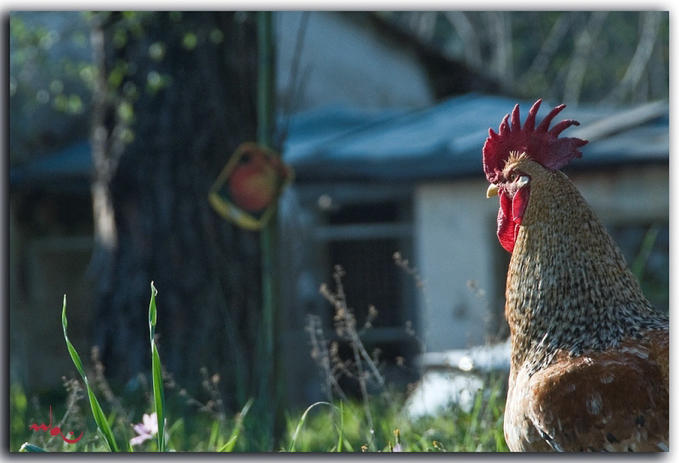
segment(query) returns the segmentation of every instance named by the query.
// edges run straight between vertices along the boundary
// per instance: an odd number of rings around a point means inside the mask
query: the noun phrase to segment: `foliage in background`
[[[394,24],[447,57],[464,63],[472,69],[486,76],[492,76],[507,94],[532,99],[539,97],[554,101],[563,101],[573,106],[580,102],[617,104],[641,102],[668,98],[669,86],[669,13],[657,11],[637,12],[576,11],[564,12],[552,11],[530,12],[485,11],[467,12],[408,11],[404,12],[378,12],[378,17]]]
[[[95,72],[91,57],[88,25],[80,12],[12,12],[9,19],[9,94],[10,130],[9,150],[11,163],[23,161],[35,156],[52,152],[60,147],[88,137],[90,128],[88,123],[92,89],[94,82]]]
[[[621,104],[668,98],[669,90],[669,16],[667,12],[544,11],[536,12],[477,11],[473,12],[447,11],[413,11],[393,12],[368,13],[403,30],[435,51],[497,81],[505,93],[525,98],[541,97],[554,101]],[[10,16],[10,55],[9,78],[10,111],[12,115],[10,147],[12,162],[23,160],[74,140],[87,137],[87,120],[96,70],[92,62],[88,22],[90,15],[76,12],[13,12]],[[115,38],[117,47],[124,47],[129,39],[144,33],[145,12],[127,12]],[[186,49],[194,49],[201,40],[219,41],[224,38],[220,30],[214,28],[205,38],[187,31],[181,45]],[[157,91],[172,83],[167,75],[157,72],[148,75],[146,91]],[[124,74],[133,71],[123,61],[110,70],[109,83],[121,82]],[[149,59],[160,62],[166,53],[166,44],[157,41],[148,48]],[[120,106],[121,117],[129,117],[130,104]],[[142,90],[129,88],[128,97],[133,101],[136,93]]]

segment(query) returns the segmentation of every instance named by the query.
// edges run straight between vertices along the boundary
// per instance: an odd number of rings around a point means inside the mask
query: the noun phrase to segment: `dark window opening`
[[[417,370],[413,359],[419,352],[419,344],[414,336],[416,289],[415,280],[395,264],[394,256],[396,252],[413,261],[411,202],[407,201],[398,201],[343,204],[327,212],[316,234],[324,251],[326,282],[334,289],[333,273],[336,265],[341,266],[344,271],[342,283],[348,306],[354,313],[361,340],[370,355],[378,351],[379,369],[389,382],[404,385],[417,379]],[[342,341],[339,345],[339,356],[348,359],[352,358],[351,345]],[[351,393],[355,392],[355,380],[345,378],[340,382]],[[332,332],[332,319],[328,316],[327,325]],[[364,326],[370,319],[370,327]],[[370,316],[371,306],[375,309]]]
[[[371,305],[377,309],[377,315],[372,324],[376,327],[403,325],[403,296],[400,281],[399,269],[393,263],[393,253],[399,250],[398,239],[376,239],[374,240],[348,241],[337,241],[328,243],[328,257],[333,266],[340,265],[344,270],[343,284],[349,307],[353,309],[360,325],[368,318],[368,310]]]

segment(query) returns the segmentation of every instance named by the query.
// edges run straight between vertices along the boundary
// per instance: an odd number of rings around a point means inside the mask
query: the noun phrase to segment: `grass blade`
[[[254,401],[251,397],[243,407],[240,412],[236,418],[236,423],[234,428],[229,439],[222,447],[218,449],[218,452],[232,452],[236,444],[238,438],[243,426],[243,422]]]
[[[162,376],[162,368],[156,343],[155,342],[155,331],[157,319],[157,311],[155,299],[157,292],[153,282],[151,282],[151,297],[149,305],[149,324],[151,351],[153,388],[154,398],[154,405],[157,418],[158,428],[157,439],[159,452],[165,452],[164,426],[165,422],[165,407],[164,392]]]
[[[219,437],[220,426],[220,422],[219,420],[215,420],[212,424],[209,437],[208,440],[207,448],[209,449],[214,447]]]
[[[36,445],[26,442],[20,446],[19,452],[40,453],[46,452],[46,450]]]
[[[323,401],[319,401],[311,405],[305,410],[300,419],[298,423],[292,438],[289,448],[288,452],[295,452],[295,447],[296,441],[308,414],[311,410],[317,406],[322,405],[326,405],[331,407],[335,407],[334,405],[328,402]]]
[[[339,411],[340,417],[339,435],[338,442],[336,448],[336,452],[342,452],[342,447],[344,438],[343,437],[344,428],[343,409],[343,403],[344,402],[340,401]]]
[[[637,255],[630,266],[630,269],[637,279],[642,280],[647,263],[656,241],[659,230],[656,225],[652,225],[647,231],[644,236]]]
[[[75,348],[70,341],[67,334],[66,299],[66,295],[64,295],[62,313],[62,323],[63,333],[69,354],[87,389],[88,396],[93,416],[99,431],[103,437],[111,451],[118,452],[119,450],[110,426],[102,409],[90,385],[82,365],[80,357]]]

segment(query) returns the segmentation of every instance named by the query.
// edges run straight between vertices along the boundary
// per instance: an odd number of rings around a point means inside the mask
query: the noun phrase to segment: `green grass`
[[[371,398],[370,407],[375,428],[372,434],[368,428],[366,413],[362,402],[336,403],[331,407],[316,407],[301,418],[296,413],[289,416],[287,424],[287,434],[294,437],[294,450],[302,452],[332,452],[340,450],[350,452],[370,451],[389,452],[398,441],[403,452],[503,452],[508,450],[504,440],[502,426],[504,399],[502,392],[502,379],[490,379],[490,388],[478,392],[473,409],[467,412],[452,404],[438,415],[411,419],[404,410],[405,395],[396,392],[383,394]]]
[[[375,428],[371,445],[371,434],[368,428],[362,401],[338,402],[288,411],[285,430],[277,445],[278,452],[353,452],[370,451],[389,452],[397,442],[396,429],[400,437],[401,449],[405,452],[498,452],[507,451],[502,432],[502,404],[499,398],[499,389],[490,388],[478,394],[475,408],[466,412],[453,405],[435,417],[425,417],[413,420],[403,413],[403,396],[396,394],[388,400],[386,396],[372,397],[370,405]],[[258,447],[263,440],[258,434],[259,424],[250,422],[246,428],[242,423],[253,418],[247,413],[252,402],[248,402],[240,413],[229,417],[223,423],[206,413],[190,409],[177,400],[168,400],[167,416],[171,418],[166,429],[168,451],[213,452],[259,452],[267,450]],[[14,384],[11,395],[11,451],[17,451],[25,441],[51,452],[109,452],[107,442],[97,434],[96,425],[92,421],[84,428],[76,428],[78,432],[84,429],[84,439],[73,445],[64,444],[59,437],[41,436],[25,427],[21,430],[17,424],[29,423],[37,410],[32,410],[30,405],[21,411],[18,405],[26,399],[19,387]],[[132,437],[129,424],[115,418],[111,419],[113,432],[124,449],[129,449],[126,440]],[[134,448],[134,452],[157,451],[158,442],[154,439]],[[133,413],[135,417],[152,412],[150,408]],[[497,398],[490,397],[494,390]],[[58,417],[63,411],[55,410]]]
[[[256,415],[248,414],[254,402],[251,398],[238,413],[230,417],[222,411],[194,406],[201,403],[182,392],[166,396],[161,364],[155,339],[155,330],[158,314],[155,299],[157,291],[151,282],[151,297],[149,305],[149,333],[151,364],[151,390],[124,397],[111,397],[100,383],[105,380],[92,381],[87,375],[79,354],[67,335],[66,296],[63,301],[62,316],[63,335],[69,354],[82,383],[76,380],[66,381],[67,397],[54,403],[67,404],[54,408],[54,423],[66,431],[83,432],[83,438],[75,444],[67,444],[60,437],[29,429],[30,423],[46,421],[44,406],[36,400],[29,400],[21,386],[13,383],[10,388],[10,450],[25,452],[106,452],[115,451],[263,452],[262,443],[272,441],[271,436],[262,436],[262,430],[270,428],[263,423],[257,423]],[[404,412],[405,394],[384,389],[361,400],[317,402],[301,409],[287,409],[284,433],[278,437],[276,447],[280,452],[391,452],[491,452],[507,450],[502,431],[503,378],[487,378],[488,388],[478,392],[472,409],[466,412],[453,404],[435,417],[411,418]],[[133,447],[129,440],[135,435],[131,426],[142,421],[141,415],[154,413],[157,417],[158,431],[153,438]],[[148,396],[152,399],[139,401],[139,396]],[[87,398],[88,407],[79,407]]]

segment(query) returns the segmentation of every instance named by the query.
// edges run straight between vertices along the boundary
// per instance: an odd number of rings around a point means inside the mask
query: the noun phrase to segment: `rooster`
[[[490,184],[486,197],[499,196],[500,207],[497,220],[497,233],[501,246],[512,254],[507,275],[505,315],[510,329],[511,343],[510,373],[504,421],[505,439],[511,451],[668,451],[669,427],[669,317],[654,310],[642,293],[639,283],[628,268],[621,252],[568,177],[559,170],[571,160],[583,156],[579,149],[588,142],[577,138],[559,138],[560,133],[579,122],[567,119],[549,128],[553,119],[566,105],[556,106],[536,128],[536,115],[541,103],[539,99],[531,108],[522,128],[518,104],[501,122],[498,134],[491,129],[483,147],[483,169]]]

